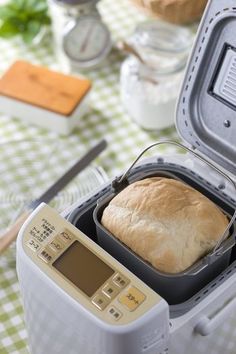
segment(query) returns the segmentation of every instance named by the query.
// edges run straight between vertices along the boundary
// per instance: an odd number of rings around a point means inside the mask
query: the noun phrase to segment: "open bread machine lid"
[[[176,124],[180,136],[207,157],[213,160],[227,170],[236,175],[236,4],[235,0],[210,0],[208,4],[200,25],[195,44],[188,65],[180,95],[177,107]]]

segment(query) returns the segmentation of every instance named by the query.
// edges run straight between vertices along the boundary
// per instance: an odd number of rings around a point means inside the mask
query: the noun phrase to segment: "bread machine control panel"
[[[160,302],[161,297],[152,290],[84,234],[59,215],[51,208],[47,205],[43,205],[38,212],[34,212],[29,221],[26,225],[23,232],[23,247],[25,252],[37,266],[66,292],[84,306],[92,313],[106,322],[113,324],[126,324],[135,320]]]

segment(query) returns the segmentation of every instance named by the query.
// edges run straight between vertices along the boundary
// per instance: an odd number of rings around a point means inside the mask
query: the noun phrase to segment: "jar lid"
[[[146,63],[149,66],[163,74],[175,72],[181,69],[185,66],[189,52],[193,42],[193,32],[188,28],[167,24],[158,20],[154,20],[139,24],[129,41],[135,48]]]

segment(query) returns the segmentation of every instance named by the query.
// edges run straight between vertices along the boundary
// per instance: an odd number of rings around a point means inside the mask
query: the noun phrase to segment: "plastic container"
[[[71,133],[75,127],[79,126],[81,117],[88,111],[88,100],[92,85],[91,81],[83,77],[77,77],[50,70],[41,66],[37,66],[25,61],[19,60],[10,66],[1,79],[0,84],[0,112],[7,114],[7,115],[19,118],[27,122],[56,132],[63,135],[67,135]]]

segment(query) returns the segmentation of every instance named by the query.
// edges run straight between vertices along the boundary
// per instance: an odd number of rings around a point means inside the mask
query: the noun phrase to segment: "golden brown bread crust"
[[[148,0],[130,0],[139,7],[140,7],[149,14],[155,17],[159,17],[161,19],[172,23],[179,24],[185,24],[194,22],[200,18],[207,4],[207,0]]]
[[[200,258],[214,248],[217,242],[227,227],[228,221],[227,217],[219,210],[213,202],[199,192],[187,185],[177,180],[159,177],[152,177],[133,183],[126,188],[115,197],[111,201],[105,209],[103,213],[101,222],[104,227],[136,253],[151,264],[160,271],[171,273],[177,273],[185,270]]]

